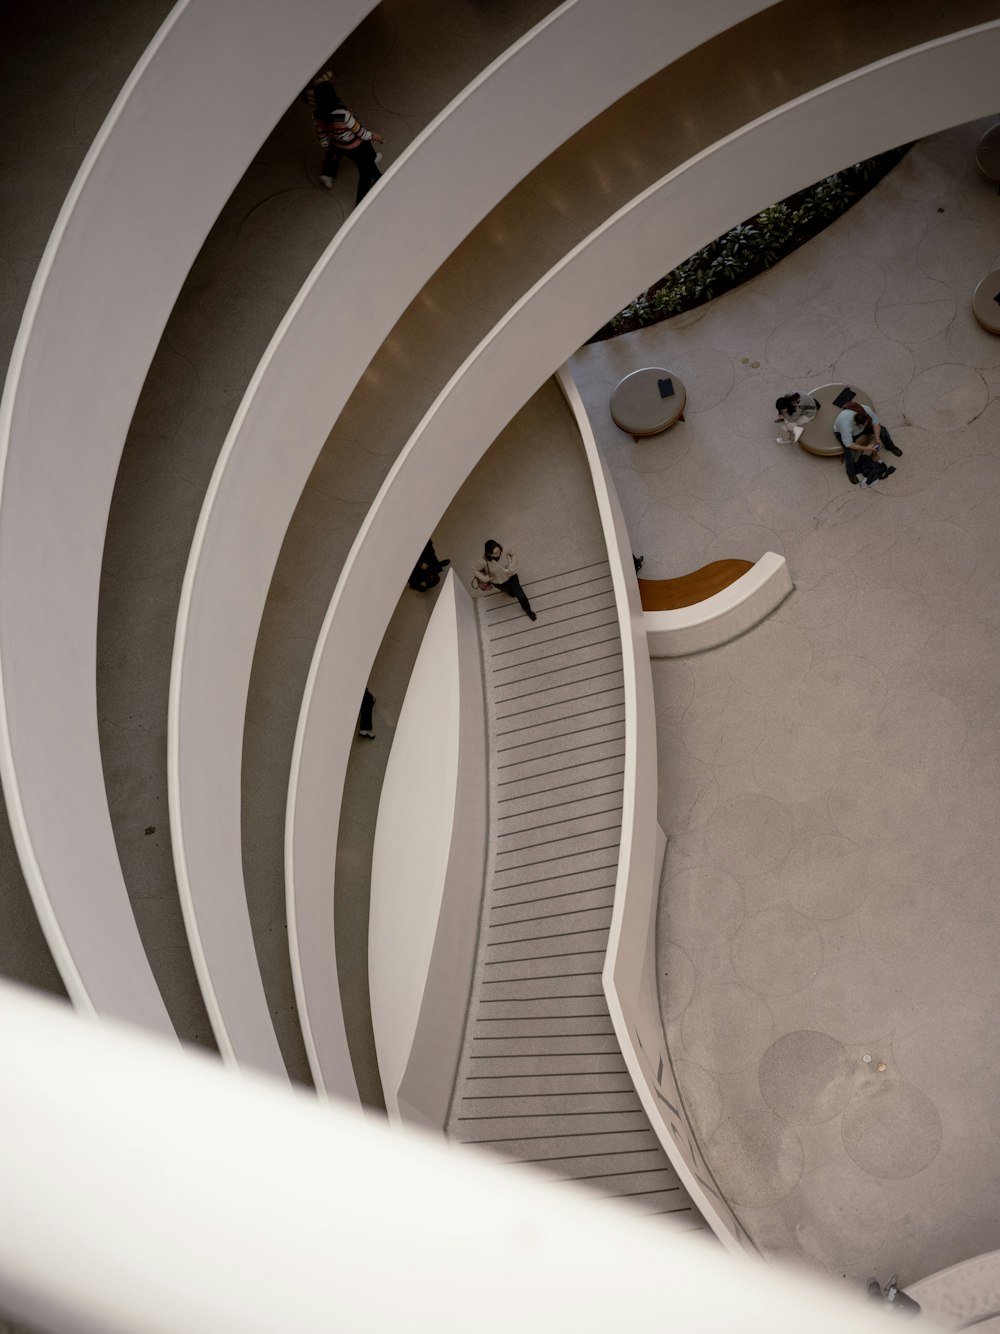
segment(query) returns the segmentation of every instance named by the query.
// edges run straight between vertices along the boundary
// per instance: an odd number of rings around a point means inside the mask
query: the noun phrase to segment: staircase
[[[646,1213],[671,1213],[695,1226],[701,1223],[648,1122],[619,1049],[600,983],[611,917],[621,822],[624,726],[621,644],[608,565],[605,561],[524,584],[538,619],[534,624],[501,592],[481,599],[478,606],[485,668],[490,757],[490,832],[485,899],[466,1035],[447,1132],[452,1139],[479,1145],[634,1203]]]

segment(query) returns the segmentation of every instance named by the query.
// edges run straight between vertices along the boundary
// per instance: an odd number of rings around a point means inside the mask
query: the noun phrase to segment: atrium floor
[[[679,575],[717,558],[785,554],[796,589],[777,613],[737,642],[697,657],[653,663],[660,763],[660,821],[669,838],[659,919],[661,1006],[685,1099],[720,1187],[766,1255],[804,1262],[852,1280],[899,1271],[903,1283],[1000,1245],[1000,1033],[994,1021],[1000,924],[996,869],[1000,847],[1000,482],[1000,340],[981,331],[971,316],[971,290],[1000,254],[1000,197],[975,171],[974,146],[982,127],[964,127],[923,142],[857,207],[780,266],[690,316],[584,349],[572,361],[649,578]],[[779,393],[837,380],[862,385],[904,452],[895,475],[866,491],[849,485],[841,464],[774,443],[773,402]],[[687,422],[637,445],[609,420],[607,398],[621,374],[650,363],[676,370],[688,386]]]

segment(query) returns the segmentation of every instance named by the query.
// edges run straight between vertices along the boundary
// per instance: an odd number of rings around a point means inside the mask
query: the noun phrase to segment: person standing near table
[[[490,539],[485,544],[483,557],[474,569],[474,579],[478,581],[479,587],[490,586],[516,599],[529,618],[534,622],[537,618],[521,585],[517,573],[517,559],[512,551],[504,549],[500,543]]]
[[[314,110],[313,119],[319,141],[326,151],[320,180],[330,189],[340,156],[351,159],[357,168],[359,176],[356,204],[360,202],[382,175],[377,165],[381,155],[375,153],[373,142],[384,143],[381,135],[362,126],[338,96],[331,82],[322,80],[313,86]]]
[[[781,427],[782,433],[777,439],[777,443],[793,443],[801,435],[804,424],[813,419],[819,410],[819,401],[812,395],[798,390],[777,399],[775,406],[777,414],[776,424]]]
[[[819,410],[819,402],[813,395],[799,391],[795,391],[777,399],[775,405],[779,420],[794,424],[800,424],[808,421],[815,417]]]

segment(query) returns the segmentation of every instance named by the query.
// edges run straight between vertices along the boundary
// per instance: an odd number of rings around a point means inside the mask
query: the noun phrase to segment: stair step
[[[609,1149],[605,1146],[591,1153],[577,1151],[570,1154],[535,1154],[536,1145],[521,1141],[526,1146],[521,1158],[541,1166],[550,1165],[564,1178],[581,1180],[600,1179],[603,1175],[624,1177],[641,1172],[663,1170],[663,1158],[661,1146],[654,1136],[650,1135],[651,1142],[644,1147]],[[618,1172],[607,1169],[618,1167]],[[668,1180],[667,1185],[676,1184]]]
[[[588,975],[571,975],[553,979],[508,980],[504,979],[479,979],[481,1003],[504,1002],[514,998],[526,1000],[551,996],[603,996],[599,970]]]
[[[611,1112],[592,1111],[550,1116],[539,1114],[510,1115],[486,1117],[464,1111],[464,1103],[458,1103],[458,1113],[453,1122],[453,1135],[463,1142],[470,1143],[486,1140],[509,1143],[512,1135],[528,1140],[540,1138],[565,1138],[572,1143],[572,1136],[581,1134],[592,1135],[604,1132],[640,1131],[648,1128],[648,1121],[642,1109]]]
[[[474,1098],[512,1098],[535,1094],[546,1096],[563,1095],[592,1091],[615,1093],[630,1091],[632,1087],[629,1073],[623,1068],[597,1075],[590,1072],[578,1073],[535,1073],[528,1075],[500,1076],[485,1077],[478,1080],[474,1086],[474,1093],[465,1095],[462,1102],[468,1102]]]
[[[622,655],[620,639],[616,627],[596,627],[591,635],[578,642],[514,662],[489,667],[494,680],[494,687],[499,693],[513,686],[519,687],[529,683],[539,682],[548,685],[554,684],[557,677],[561,680],[576,679],[571,673],[591,668],[596,663],[604,664],[620,660]]]
[[[557,835],[547,840],[536,839],[532,842],[496,851],[497,873],[533,866],[551,866],[556,862],[617,846],[620,842],[620,820],[615,820],[616,809],[604,814],[589,817],[590,828],[575,829],[568,833]]]
[[[506,737],[510,728],[522,728],[534,721],[562,718],[577,712],[585,706],[612,703],[622,705],[622,674],[620,666],[590,678],[548,688],[539,699],[516,700],[496,705],[497,734]]]
[[[539,746],[548,741],[585,733],[591,728],[624,721],[624,703],[618,700],[616,689],[614,702],[581,707],[591,701],[568,702],[558,707],[563,710],[557,716],[541,720],[530,718],[502,733],[498,731],[496,749],[498,759],[504,760],[523,746]]]
[[[597,613],[585,614],[573,622],[543,625],[537,635],[522,631],[507,636],[489,655],[486,662],[487,670],[495,674],[501,674],[519,666],[536,666],[540,664],[551,664],[562,656],[594,644],[620,643],[616,616],[613,608],[606,608]],[[529,622],[532,631],[536,629],[536,623]]]
[[[508,803],[519,798],[538,795],[542,793],[562,793],[560,800],[565,801],[567,792],[593,780],[615,776],[621,782],[621,761],[624,755],[624,741],[609,752],[591,759],[566,757],[570,762],[550,763],[548,767],[526,777],[499,779],[495,782],[497,804],[501,807],[500,815],[505,814]]]
[[[611,919],[611,905],[566,910],[551,916],[532,917],[498,921],[492,918],[487,925],[488,934],[487,943],[491,948],[495,943],[558,938],[609,927]]]
[[[467,1076],[469,1087],[473,1092],[481,1079],[510,1078],[525,1076],[548,1076],[563,1073],[575,1074],[581,1072],[597,1075],[624,1072],[626,1067],[619,1051],[588,1056],[568,1055],[516,1056],[489,1056],[477,1062],[475,1071]]]

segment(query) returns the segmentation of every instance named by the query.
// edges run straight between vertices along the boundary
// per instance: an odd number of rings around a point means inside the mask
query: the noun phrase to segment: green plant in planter
[[[813,188],[812,197],[818,214],[825,217],[838,216],[855,196],[855,192],[839,174],[825,178]]]
[[[904,156],[910,144],[830,176],[815,185],[765,209],[702,248],[632,302],[609,322],[595,338],[628,331],[692,309],[773,265],[846,210]]]
[[[869,158],[854,165],[850,170],[860,182],[865,183],[882,174],[882,161],[878,158]]]
[[[794,235],[791,211],[786,203],[782,202],[764,209],[757,217],[761,246],[761,254],[765,267],[769,267],[784,255]]]
[[[798,231],[809,227],[817,215],[818,211],[815,199],[811,196],[805,196],[791,212],[790,219],[794,230]]]

